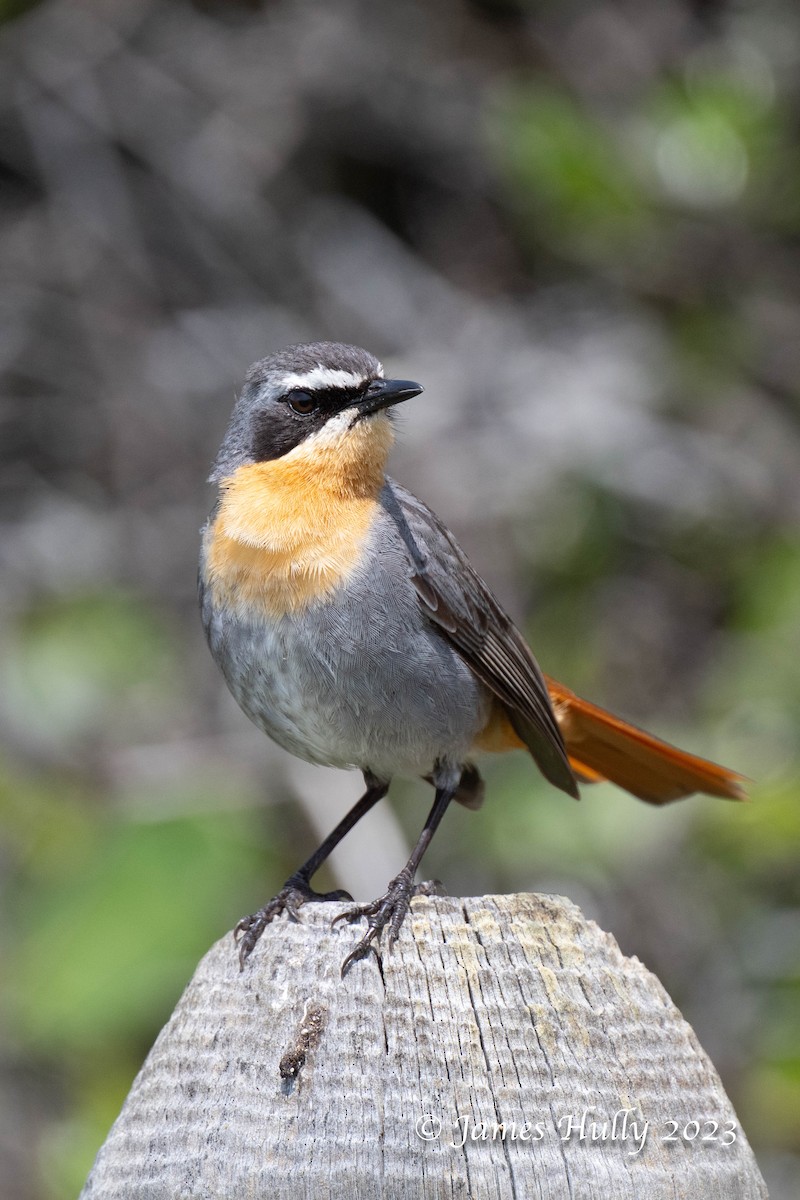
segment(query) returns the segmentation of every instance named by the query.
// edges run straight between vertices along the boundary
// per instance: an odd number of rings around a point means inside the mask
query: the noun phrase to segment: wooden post
[[[392,955],[358,961],[341,980],[340,963],[357,936],[357,927],[329,924],[341,905],[310,905],[301,924],[282,919],[271,925],[242,973],[229,935],[208,952],[150,1053],[84,1187],[82,1200],[288,1199],[395,1200],[454,1197],[505,1200],[674,1200],[678,1197],[737,1200],[767,1197],[762,1177],[715,1070],[658,980],[567,900],[553,896],[526,895],[416,899]]]

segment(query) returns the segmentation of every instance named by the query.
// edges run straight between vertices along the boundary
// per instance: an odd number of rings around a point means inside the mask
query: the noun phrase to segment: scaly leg
[[[379,780],[367,772],[363,772],[367,791],[304,864],[288,878],[282,889],[257,912],[241,919],[233,931],[238,946],[241,970],[268,925],[285,910],[293,920],[299,920],[299,908],[309,901],[330,901],[353,900],[349,893],[340,890],[322,894],[314,891],[310,885],[310,880],[337,845],[356,824],[387,793],[389,784]]]
[[[447,772],[447,786],[437,786],[435,799],[419,839],[406,865],[396,877],[391,880],[384,895],[369,903],[359,904],[334,919],[334,924],[341,920],[355,921],[365,915],[368,919],[368,927],[366,932],[342,964],[341,973],[345,973],[353,961],[362,957],[371,949],[385,927],[389,925],[389,949],[394,944],[410,905],[411,898],[418,894],[430,894],[433,888],[431,884],[414,885],[414,876],[421,860],[434,834],[458,788],[460,774],[453,778],[452,773]]]

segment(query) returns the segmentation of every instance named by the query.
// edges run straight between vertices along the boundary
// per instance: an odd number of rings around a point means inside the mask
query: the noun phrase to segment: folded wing
[[[578,796],[576,780],[584,784],[607,780],[649,803],[664,804],[698,792],[737,800],[746,798],[743,776],[672,746],[583,699],[553,679],[543,675],[524,639],[473,568],[452,535],[428,507],[393,481],[389,484],[387,506],[408,548],[411,576],[423,610],[496,698],[489,724],[475,746],[484,749],[508,749],[516,745],[527,747],[547,779],[569,794]]]
[[[409,551],[411,578],[423,610],[504,708],[513,729],[531,753],[546,779],[576,798],[578,790],[543,676],[525,641],[471,565],[454,538],[427,506],[392,481],[386,493],[386,505]]]

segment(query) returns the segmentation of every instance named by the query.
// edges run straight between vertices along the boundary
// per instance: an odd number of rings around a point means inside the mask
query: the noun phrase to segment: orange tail
[[[553,679],[545,677],[558,722],[576,778],[583,782],[610,781],[641,799],[654,804],[663,804],[698,792],[738,800],[745,799],[744,777],[723,767],[680,750],[625,722],[599,707],[585,701]]]

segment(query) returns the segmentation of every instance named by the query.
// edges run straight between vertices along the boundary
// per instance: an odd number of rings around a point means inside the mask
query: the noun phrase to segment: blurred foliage
[[[169,643],[166,631],[158,626],[152,613],[131,598],[110,594],[42,600],[23,614],[16,628],[14,643],[6,660],[5,679],[8,706],[29,736],[69,743],[102,726],[104,737],[129,740],[137,709],[151,712],[153,704],[166,709],[177,698],[171,688]],[[113,719],[118,728],[108,728]]]
[[[545,670],[665,736],[742,770],[755,780],[749,805],[698,799],[657,812],[604,785],[586,789],[578,806],[544,786],[522,754],[486,763],[489,797],[482,813],[449,813],[426,865],[453,893],[529,889],[566,892],[660,976],[719,1068],[776,1200],[794,1196],[800,1157],[800,748],[800,469],[800,141],[800,11],[787,0],[550,4],[512,0],[442,0],[441,4],[248,2],[14,0],[0,5],[0,370],[2,481],[0,855],[4,917],[0,1171],[9,1200],[58,1200],[75,1194],[148,1048],[205,948],[279,885],[315,840],[290,798],[303,790],[227,698],[199,634],[194,584],[197,531],[210,500],[201,486],[247,363],[288,341],[324,336],[361,343],[426,383],[426,396],[405,417],[394,473],[435,505],[525,628]],[[429,795],[399,780],[393,790],[397,820],[415,838]]]
[[[258,846],[249,814],[241,810],[242,794],[194,773],[174,792],[160,782],[155,798],[126,788],[123,806],[116,810],[103,803],[103,779],[92,782],[68,758],[60,769],[25,771],[8,764],[0,783],[0,812],[7,860],[14,870],[7,873],[5,948],[7,1021],[15,1044],[47,1078],[55,1069],[73,1098],[68,1112],[43,1132],[41,1154],[43,1195],[75,1195],[156,1031],[170,1013],[178,993],[209,944],[247,908],[265,872],[282,869],[271,862],[270,839]],[[121,743],[174,704],[189,703],[172,685],[168,643],[151,607],[112,593],[39,604],[21,620],[6,677],[9,705],[36,745],[72,749],[101,737],[110,745]]]
[[[540,86],[523,86],[511,94],[507,107],[498,122],[497,141],[508,171],[512,202],[519,204],[523,237],[545,238],[566,256],[597,263],[617,260],[620,254],[630,252],[649,230],[651,222],[645,192],[612,132],[573,98],[556,89]]]

